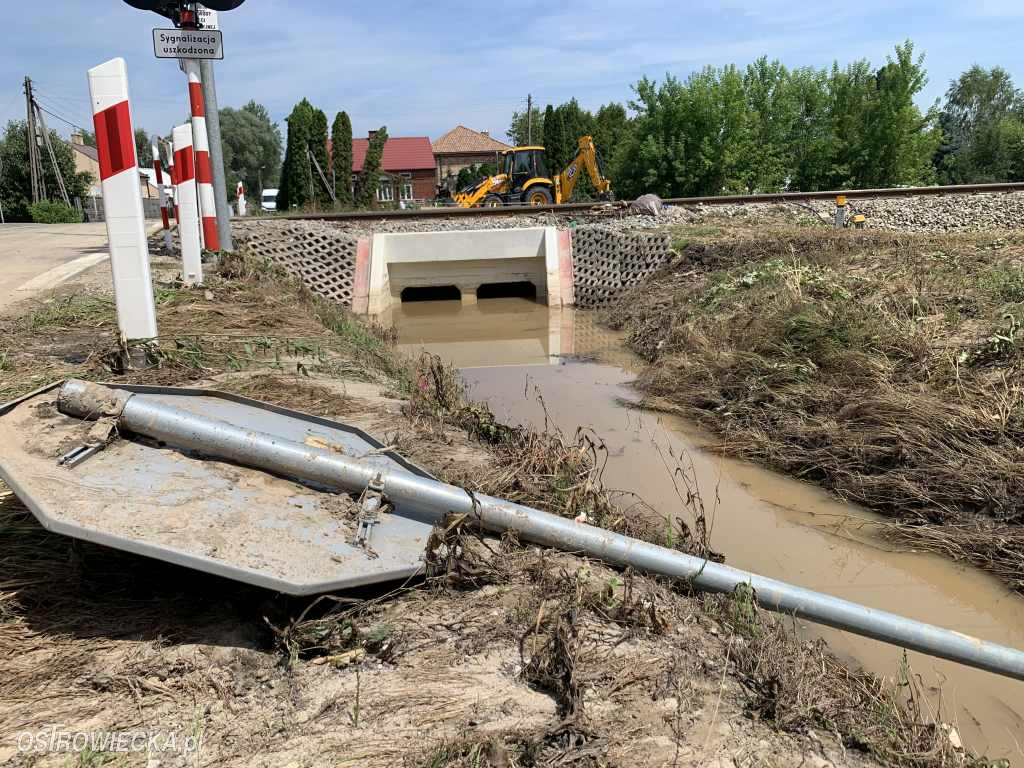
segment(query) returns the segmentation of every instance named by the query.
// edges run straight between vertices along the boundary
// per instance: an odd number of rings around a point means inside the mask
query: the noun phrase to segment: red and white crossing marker
[[[192,59],[183,59],[183,67],[187,76],[191,111],[196,178],[198,188],[199,208],[202,219],[202,229],[203,241],[207,250],[220,251],[213,180],[205,113],[205,105],[202,88],[199,61]]]
[[[170,187],[169,194],[170,198],[169,211],[177,224],[179,219],[176,190],[177,180],[174,163],[174,159],[173,136],[172,141],[166,142],[166,153],[168,160],[168,174],[170,178]]]
[[[173,128],[173,135],[175,158],[175,168],[177,181],[176,196],[179,217],[178,224],[183,266],[182,271],[183,282],[187,285],[201,284],[203,280],[202,270],[198,204],[192,126],[186,124]]]
[[[162,165],[158,143],[153,142],[151,148],[159,195],[159,202],[164,233],[164,244],[165,250],[170,251],[171,247],[171,241],[167,193],[164,184]]]
[[[130,106],[126,65],[123,58],[116,58],[88,70],[88,75],[113,278],[119,327],[123,340],[151,339],[158,336],[143,207]]]
[[[237,184],[236,192],[237,200],[237,210],[239,216],[246,216],[246,200],[245,196],[244,183],[240,180]]]

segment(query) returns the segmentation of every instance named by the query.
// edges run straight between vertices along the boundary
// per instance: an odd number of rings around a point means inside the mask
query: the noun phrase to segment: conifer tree
[[[313,119],[313,108],[307,99],[303,99],[293,109],[286,121],[288,125],[285,157],[283,163],[277,205],[277,210],[287,211],[293,208],[299,208],[310,202],[312,178],[310,172],[310,164],[307,156]]]
[[[334,179],[335,193],[338,205],[343,208],[349,208],[353,205],[352,184],[352,128],[350,119],[346,112],[342,111],[337,114],[332,127],[332,166],[334,173]]]
[[[370,139],[362,170],[359,175],[357,205],[362,208],[370,208],[374,203],[379,181],[381,161],[385,144],[388,139],[386,127],[382,126]]]
[[[326,114],[322,110],[314,108],[311,126],[310,143],[310,149],[326,180],[330,185],[330,177],[327,148],[328,130],[328,122]],[[314,168],[313,172],[314,191],[316,201],[320,203],[328,203],[331,198],[330,194]]]

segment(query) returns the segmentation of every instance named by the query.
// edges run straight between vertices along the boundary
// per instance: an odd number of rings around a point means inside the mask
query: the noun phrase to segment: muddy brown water
[[[571,435],[579,425],[591,427],[604,440],[610,455],[604,477],[608,487],[638,493],[659,515],[677,515],[682,507],[670,470],[680,460],[690,467],[712,515],[711,545],[737,567],[1024,650],[1024,602],[987,574],[926,553],[895,552],[871,533],[871,524],[881,518],[812,486],[746,462],[724,458],[703,450],[713,438],[678,418],[625,407],[639,396],[629,385],[640,365],[616,336],[597,327],[589,313],[550,309],[522,298],[485,299],[470,307],[455,301],[415,302],[396,307],[383,321],[397,327],[399,346],[409,352],[426,349],[460,367],[472,397],[487,402],[498,416],[510,422],[542,426],[546,418]],[[952,723],[966,745],[977,753],[1024,763],[1024,683],[910,652],[908,659],[945,723]],[[800,632],[824,637],[837,655],[878,675],[893,678],[899,674],[903,650],[836,630],[800,623]]]

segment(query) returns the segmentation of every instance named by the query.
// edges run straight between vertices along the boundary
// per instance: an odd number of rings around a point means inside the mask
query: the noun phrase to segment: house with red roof
[[[429,137],[389,137],[384,147],[381,164],[382,173],[377,192],[378,202],[395,202],[396,190],[403,201],[424,200],[435,197],[437,180],[436,164]],[[352,143],[353,173],[361,173],[370,141],[376,131],[370,131],[368,138],[354,138]],[[402,181],[395,184],[396,177]]]
[[[481,164],[499,165],[498,157],[503,151],[512,148],[508,144],[492,138],[487,131],[475,131],[463,125],[458,125],[435,141],[431,147],[438,166],[438,182],[451,184],[462,169]]]

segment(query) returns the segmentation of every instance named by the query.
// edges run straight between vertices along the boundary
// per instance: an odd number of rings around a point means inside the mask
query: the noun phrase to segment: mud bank
[[[962,765],[972,757],[921,709],[915,682],[894,686],[847,670],[819,644],[796,640],[779,621],[758,612],[741,596],[712,598],[685,594],[639,575],[613,572],[576,557],[521,546],[513,539],[481,539],[457,520],[439,532],[428,552],[429,574],[424,581],[310,601],[294,601],[115,551],[79,544],[44,532],[10,492],[2,490],[0,517],[0,761],[32,762],[16,749],[18,735],[58,721],[75,730],[138,730],[159,722],[161,729],[204,736],[200,764],[321,765],[650,765]],[[600,481],[594,443],[585,437],[510,428],[463,398],[453,376],[434,360],[407,360],[395,354],[392,334],[357,322],[276,274],[233,259],[198,290],[173,283],[174,263],[157,263],[160,340],[150,370],[125,372],[117,366],[113,304],[96,275],[3,318],[4,360],[0,390],[12,398],[50,380],[71,376],[120,382],[214,386],[360,426],[441,477],[492,493],[683,546],[690,541],[679,526],[672,532],[618,512]],[[89,756],[103,763],[191,765],[182,755]],[[68,755],[49,755],[31,764],[65,765]]]

